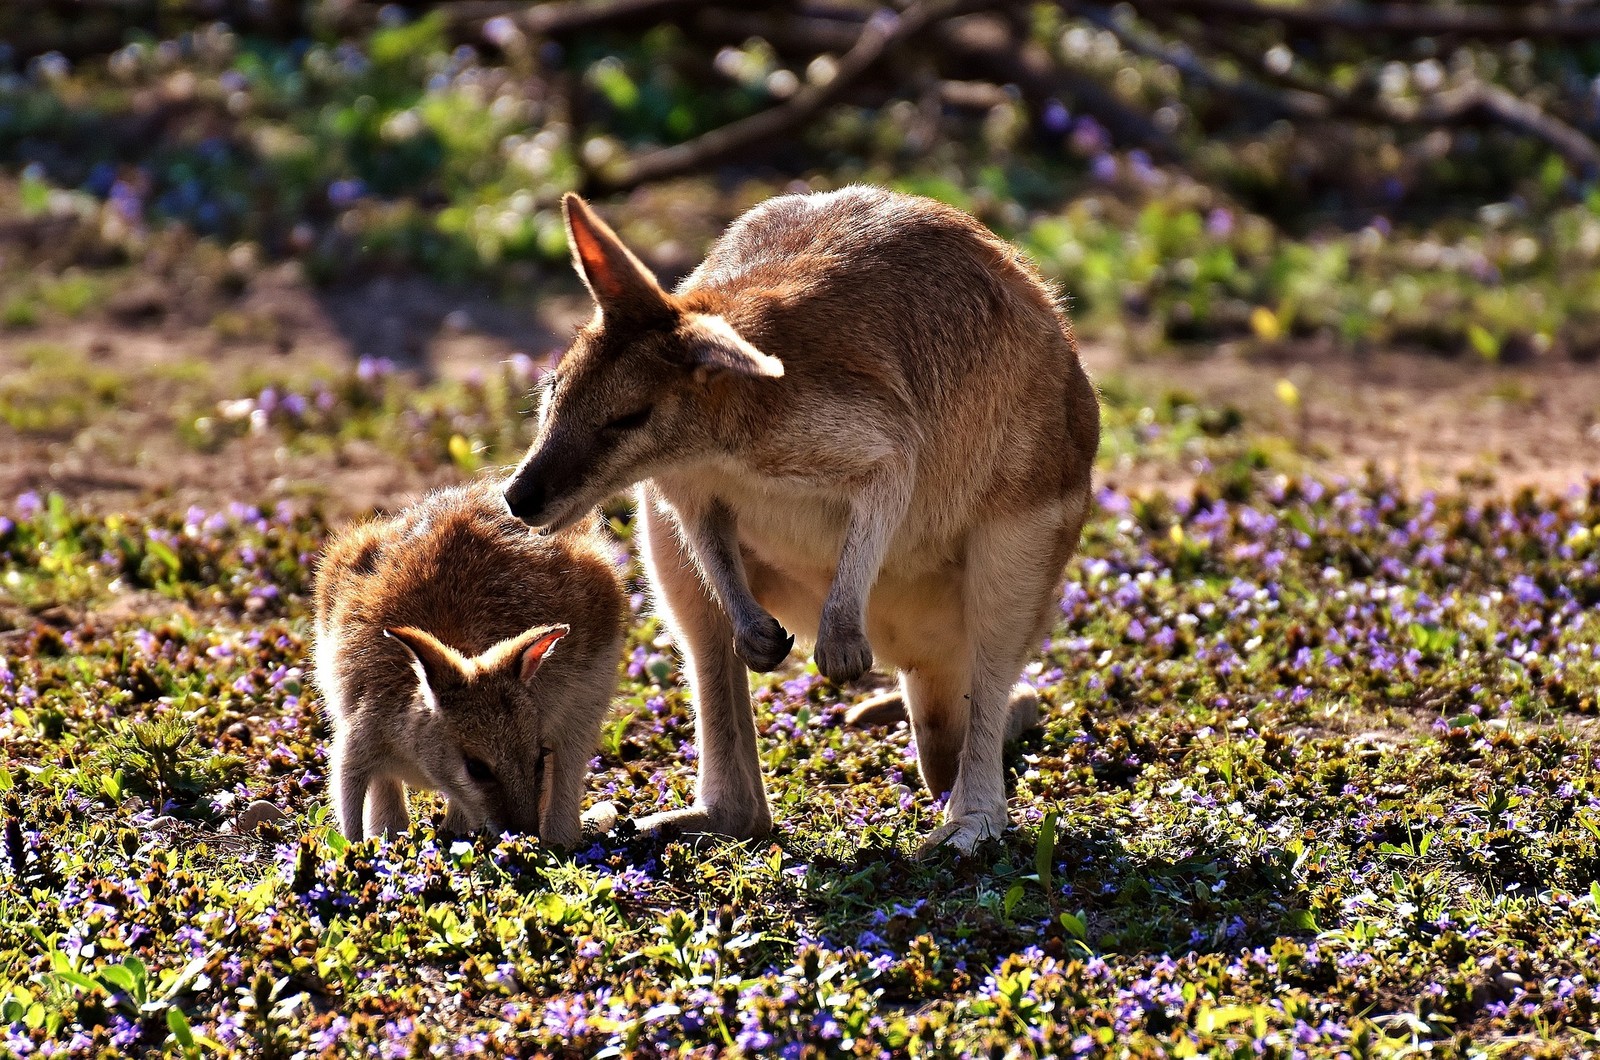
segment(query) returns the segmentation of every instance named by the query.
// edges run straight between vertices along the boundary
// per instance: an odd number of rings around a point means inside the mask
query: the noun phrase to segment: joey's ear
[[[574,264],[604,316],[638,319],[668,312],[667,296],[652,273],[620,240],[608,225],[576,194],[569,193],[563,197],[563,211]]]
[[[526,682],[532,679],[557,643],[570,632],[570,626],[563,624],[535,627],[495,645],[478,658],[479,664],[486,671],[492,672],[504,668],[515,674],[519,680]]]
[[[384,629],[385,636],[395,639],[406,648],[418,677],[420,690],[427,705],[432,709],[439,709],[438,693],[461,683],[465,676],[466,661],[459,653],[425,631],[412,627]]]
[[[778,378],[784,376],[784,365],[780,360],[762,352],[744,338],[720,315],[690,313],[679,332],[688,357],[697,374],[706,377],[726,372],[753,377]]]

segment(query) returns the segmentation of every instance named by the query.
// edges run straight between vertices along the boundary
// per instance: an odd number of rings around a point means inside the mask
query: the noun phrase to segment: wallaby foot
[[[765,804],[758,809],[734,813],[701,805],[654,814],[640,819],[635,824],[640,835],[667,837],[701,834],[712,834],[737,838],[755,838],[767,835],[772,829],[771,815]]]
[[[997,817],[993,812],[978,812],[968,813],[951,819],[934,830],[919,847],[914,856],[918,859],[928,858],[942,848],[947,848],[961,854],[969,854],[984,841],[1001,836],[1010,823],[1009,818],[1002,807]]]
[[[1019,682],[1010,693],[1008,722],[1005,739],[1009,742],[1021,738],[1024,734],[1041,726],[1042,719],[1041,704],[1036,690],[1028,684]]]
[[[770,672],[778,668],[788,656],[796,639],[772,616],[764,615],[761,621],[735,628],[734,651],[750,670],[761,673]]]
[[[850,708],[845,715],[845,724],[852,727],[889,726],[907,719],[903,693],[898,690],[891,690],[868,698]],[[1028,684],[1020,683],[1012,690],[1006,740],[1013,741],[1042,724],[1041,708],[1037,692]]]
[[[845,724],[852,727],[889,726],[905,720],[907,716],[903,694],[896,689],[872,696],[851,707],[845,714]]]
[[[849,625],[829,621],[825,614],[814,651],[814,658],[820,673],[836,684],[845,684],[858,678],[873,666],[873,654],[869,643],[859,624]]]

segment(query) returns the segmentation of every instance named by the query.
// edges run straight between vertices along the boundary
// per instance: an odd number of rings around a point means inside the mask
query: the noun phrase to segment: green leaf
[[[103,983],[109,984],[116,989],[130,994],[134,991],[136,984],[136,979],[129,969],[118,965],[111,965],[100,969],[98,974],[100,979]]]
[[[1239,1005],[1226,1005],[1214,1008],[1202,1009],[1196,1016],[1194,1021],[1195,1029],[1203,1034],[1213,1032],[1253,1018],[1256,1014],[1254,1007]]]
[[[1010,918],[1024,894],[1024,888],[1022,882],[1015,882],[1008,889],[1003,899],[1002,906],[1005,917]]]
[[[1495,361],[1499,360],[1501,344],[1499,339],[1481,325],[1476,323],[1470,323],[1467,329],[1467,337],[1471,346],[1480,356],[1489,361]]]
[[[1320,928],[1313,913],[1307,909],[1294,909],[1284,918],[1288,926],[1292,929],[1297,931],[1320,932]]]
[[[82,992],[91,993],[99,989],[104,989],[102,985],[89,977],[68,967],[57,967],[52,973],[57,979]]]
[[[185,1050],[195,1048],[195,1037],[185,1016],[179,1008],[168,1008],[166,1020],[173,1037]]]
[[[1052,809],[1046,813],[1040,825],[1035,852],[1035,866],[1039,881],[1047,895],[1053,895],[1052,874],[1053,858],[1056,835],[1056,826],[1059,814],[1057,810]]]
[[[49,209],[50,187],[46,183],[25,170],[19,189],[23,214],[29,218],[41,216]]]
[[[1059,921],[1064,928],[1072,937],[1082,941],[1086,941],[1087,933],[1087,925],[1081,911],[1077,914],[1064,912],[1059,915]]]
[[[168,570],[167,576],[171,579],[176,579],[182,568],[181,560],[177,553],[164,542],[152,538],[147,540],[146,545],[148,553],[164,565]]]

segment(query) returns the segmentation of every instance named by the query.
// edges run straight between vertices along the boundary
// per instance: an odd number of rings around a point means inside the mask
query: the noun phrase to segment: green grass
[[[334,833],[325,802],[325,726],[307,682],[307,575],[324,523],[244,509],[92,517],[58,500],[24,498],[0,540],[8,605],[1,679],[0,1019],[14,1051],[51,1041],[88,1056],[164,1050],[286,1056],[337,1040],[486,1053],[709,1050],[946,1055],[1005,1046],[1041,1054],[1226,1055],[1395,1055],[1424,1044],[1436,1055],[1565,1055],[1597,1044],[1591,955],[1600,931],[1600,770],[1595,751],[1600,497],[1493,504],[1401,496],[1381,481],[1333,487],[1232,470],[1177,501],[1105,495],[1063,596],[1060,623],[1030,671],[1047,705],[1045,726],[1007,754],[1016,830],[971,857],[908,858],[938,813],[918,782],[907,734],[848,731],[840,710],[852,697],[802,666],[755,683],[761,751],[778,827],[768,841],[644,841],[628,831],[565,854],[519,839],[437,840],[438,799],[416,796],[420,822],[407,837],[350,845]],[[590,791],[636,816],[692,797],[688,697],[654,618],[638,618]],[[251,837],[226,831],[242,806],[263,797],[289,813]],[[1110,420],[1187,422],[1206,413],[1113,410]],[[121,599],[138,600],[143,617],[96,618]]]

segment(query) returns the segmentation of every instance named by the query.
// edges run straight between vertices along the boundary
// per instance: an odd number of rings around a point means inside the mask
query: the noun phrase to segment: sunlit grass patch
[[[411,834],[351,845],[333,832],[326,804],[326,731],[306,675],[307,572],[326,529],[318,517],[246,508],[90,518],[58,498],[23,497],[0,526],[8,604],[0,675],[1,1015],[13,1052],[56,1041],[86,1054],[212,1042],[214,1051],[313,1050],[350,1035],[416,1049],[447,1041],[470,1052],[710,1049],[852,1051],[856,1042],[916,1056],[978,1051],[1026,1039],[1043,1053],[1125,1046],[1135,1055],[1198,1055],[1263,1047],[1269,1055],[1383,1053],[1411,1040],[1452,1056],[1488,1039],[1547,1040],[1554,1056],[1590,1040],[1598,1008],[1583,960],[1600,934],[1600,771],[1594,739],[1600,501],[1589,495],[1490,502],[1401,494],[1386,482],[1326,483],[1259,473],[1201,475],[1194,494],[1170,499],[1105,491],[1060,599],[1060,620],[1028,675],[1046,703],[1044,726],[1007,753],[1015,829],[974,857],[910,858],[939,811],[918,780],[909,732],[845,729],[839,691],[803,661],[753,683],[759,743],[778,830],[766,840],[640,840],[628,829],[564,853],[525,839],[439,836],[440,800],[419,794]],[[636,815],[687,804],[694,796],[693,724],[678,662],[647,611],[631,629],[616,712],[598,747],[590,793]],[[262,798],[287,813],[253,833],[230,832],[243,807]]]

